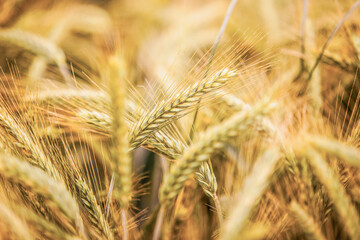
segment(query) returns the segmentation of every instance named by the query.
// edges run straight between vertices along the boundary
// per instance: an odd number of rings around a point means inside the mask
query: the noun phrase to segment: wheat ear
[[[54,62],[58,65],[60,71],[63,75],[68,84],[72,85],[73,82],[69,76],[68,69],[66,62],[66,58],[64,52],[57,45],[50,41],[46,39],[35,34],[18,29],[0,29],[0,40],[16,45],[25,49],[35,54],[40,55]]]
[[[263,193],[269,184],[269,179],[272,175],[274,173],[275,167],[281,156],[279,151],[275,148],[271,148],[265,152],[260,159],[257,160],[249,176],[245,180],[243,188],[237,196],[237,203],[233,208],[228,218],[225,223],[221,239],[226,240],[234,239],[238,237],[244,229],[246,221],[250,214],[252,209],[258,202]]]
[[[353,166],[360,167],[360,151],[357,149],[353,147],[339,141],[319,136],[308,136],[306,139],[311,145],[315,147],[315,148],[333,155],[344,160],[348,163]]]
[[[208,77],[206,81],[196,83],[191,87],[184,90],[181,93],[177,94],[175,98],[166,102],[162,102],[150,111],[143,114],[139,120],[130,132],[130,137],[131,149],[135,149],[145,142],[154,131],[157,131],[167,124],[183,114],[188,110],[195,106],[201,98],[202,98],[207,94],[215,90],[219,89],[231,80],[236,74],[235,72],[227,69],[225,69],[215,74]]]
[[[24,158],[33,165],[37,166],[45,171],[54,177],[58,179],[59,177],[57,172],[52,165],[48,160],[45,155],[43,151],[39,148],[38,144],[34,142],[34,139],[29,135],[27,130],[23,126],[19,124],[8,114],[4,112],[0,112],[0,129],[3,133],[1,137],[3,144],[11,150],[12,154],[20,156]],[[8,140],[11,139],[11,141]]]
[[[333,202],[336,209],[342,220],[345,229],[349,235],[351,239],[360,239],[360,221],[359,216],[356,209],[353,205],[344,188],[334,174],[332,170],[328,165],[320,154],[315,150],[310,147],[300,150],[300,154],[304,156],[308,159],[309,163],[313,169],[315,174],[323,185],[327,188],[329,195]]]
[[[112,107],[112,137],[113,143],[111,152],[112,156],[112,169],[114,173],[115,188],[114,189],[114,197],[119,203],[121,208],[122,234],[124,240],[128,239],[128,231],[126,213],[128,207],[131,200],[132,190],[132,181],[131,177],[132,173],[132,162],[129,155],[128,140],[128,135],[127,128],[125,124],[125,112],[126,82],[126,72],[127,70],[125,60],[120,56],[115,55],[109,59],[109,67],[108,78],[109,82]]]
[[[82,227],[82,222],[79,217],[80,213],[77,203],[68,191],[63,183],[53,179],[41,170],[32,166],[28,163],[7,155],[1,153],[0,158],[0,175],[4,178],[11,182],[13,182],[29,189],[32,193],[43,197],[45,203],[53,209],[58,211],[69,220],[68,228],[72,230],[75,226]]]
[[[324,240],[326,239],[323,235],[320,228],[319,227],[314,220],[298,203],[294,202],[292,202],[289,209],[291,214],[294,218],[296,222],[301,228],[304,233],[309,240]]]
[[[144,147],[150,150],[166,157],[170,159],[176,159],[180,157],[185,148],[184,144],[171,136],[164,134],[161,130],[154,133],[144,142]],[[110,134],[111,128],[111,117],[107,114],[103,112],[95,111],[80,110],[76,115],[91,128],[98,132],[107,133],[105,134]]]
[[[66,232],[58,225],[48,221],[47,219],[39,215],[38,215],[26,208],[21,206],[12,206],[13,211],[20,216],[25,220],[30,230],[39,236],[44,237],[46,237],[46,239],[55,239],[74,240],[78,240],[81,239],[77,236],[70,234]]]
[[[269,113],[273,106],[268,100],[262,100],[254,108],[249,111],[244,111],[233,116],[227,120],[213,127],[201,135],[198,140],[187,149],[179,160],[175,164],[171,166],[169,174],[165,179],[160,192],[160,201],[163,203],[169,203],[178,195],[184,184],[195,172],[199,168],[203,161],[208,160],[215,151],[224,147],[229,138],[237,136],[241,132],[247,132],[250,126],[256,123],[258,119],[262,119],[262,116]]]
[[[28,227],[21,218],[14,213],[10,208],[1,203],[0,204],[0,214],[1,218],[0,222],[5,223],[6,223],[8,230],[11,229],[11,232],[15,234],[16,238],[17,239],[21,239],[25,240],[30,239],[28,238],[33,239],[33,238],[30,234]]]
[[[79,195],[79,198],[83,205],[87,210],[88,214],[89,214],[91,223],[97,231],[100,234],[110,240],[113,239],[113,235],[102,211],[95,197],[85,182],[81,180],[75,180],[75,184],[76,184]]]

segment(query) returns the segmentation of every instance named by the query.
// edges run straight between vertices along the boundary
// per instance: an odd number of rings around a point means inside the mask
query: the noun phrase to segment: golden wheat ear
[[[292,202],[289,209],[290,213],[301,228],[301,229],[308,238],[308,239],[317,240],[324,240],[326,239],[322,233],[321,229],[317,224],[313,218],[297,203],[296,202]]]
[[[21,217],[16,214],[10,207],[2,203],[0,203],[0,207],[1,225],[7,228],[7,231],[3,230],[0,230],[0,233],[2,237],[6,237],[10,238],[12,233],[18,239],[25,240],[30,238],[31,239],[35,239],[30,233],[28,226]]]
[[[0,157],[0,175],[8,181],[19,185],[28,190],[33,194],[43,199],[43,203],[51,210],[55,217],[59,219],[56,221],[64,227],[64,228],[73,233],[78,233],[80,237],[83,233],[81,231],[83,224],[80,215],[79,207],[73,196],[68,191],[63,183],[53,179],[44,172],[26,162],[10,156],[3,154]]]
[[[202,162],[210,158],[215,151],[224,147],[226,142],[231,138],[236,136],[240,133],[244,133],[263,116],[269,113],[274,106],[268,101],[265,100],[260,102],[249,111],[244,111],[237,114],[220,124],[208,130],[199,137],[196,142],[185,151],[181,159],[178,160],[175,164],[171,166],[169,175],[165,179],[160,192],[160,201],[164,204],[169,204],[179,193],[187,179],[189,179],[195,172],[198,167],[200,167]]]
[[[212,166],[210,161],[206,161],[200,166],[199,171],[195,173],[197,181],[202,188],[205,194],[209,197],[214,201],[215,207],[217,214],[220,227],[221,227],[223,220],[223,216],[221,204],[217,195],[217,189],[218,187],[216,177],[213,171]]]
[[[112,108],[112,131],[111,166],[114,178],[114,188],[113,195],[115,200],[119,203],[121,210],[120,216],[122,228],[119,228],[122,233],[122,236],[125,240],[129,238],[128,217],[128,210],[130,202],[132,198],[132,160],[129,154],[128,132],[125,122],[125,108],[126,90],[127,67],[125,58],[121,55],[113,55],[109,60],[108,77]]]
[[[246,226],[246,222],[249,216],[254,205],[258,203],[260,198],[270,182],[269,180],[274,172],[277,163],[281,157],[279,150],[275,148],[269,148],[256,162],[249,176],[245,180],[244,185],[242,189],[236,198],[237,201],[234,208],[231,212],[224,225],[222,235],[222,239],[227,240],[233,239],[242,234]]]
[[[315,174],[319,180],[327,189],[329,195],[333,202],[335,208],[341,219],[343,224],[346,231],[352,239],[360,239],[360,229],[356,226],[360,226],[360,218],[356,209],[351,200],[347,194],[344,188],[334,174],[333,171],[320,153],[310,147],[306,147],[298,150],[298,155],[306,157],[310,165],[313,169]]]
[[[25,49],[33,53],[34,54],[42,56],[51,61],[57,64],[59,69],[61,73],[64,77],[66,81],[70,86],[73,85],[73,81],[70,76],[68,72],[68,68],[66,62],[66,58],[64,52],[57,45],[50,41],[46,39],[35,34],[18,29],[0,29],[0,40],[6,42],[16,45]]]
[[[131,130],[130,135],[131,148],[134,149],[140,146],[149,137],[150,133],[159,130],[166,125],[185,114],[188,111],[194,108],[200,99],[207,94],[220,88],[236,76],[236,72],[226,69],[212,75],[205,81],[197,83],[177,94],[174,99],[169,100],[166,102],[162,102],[153,109],[142,116]]]

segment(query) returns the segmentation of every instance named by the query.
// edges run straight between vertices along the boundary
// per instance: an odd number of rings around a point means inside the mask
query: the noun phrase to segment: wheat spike
[[[261,120],[263,115],[268,114],[273,105],[269,101],[265,100],[260,102],[250,111],[244,111],[237,114],[222,123],[213,127],[201,135],[197,141],[185,151],[182,157],[175,164],[171,166],[169,175],[165,179],[160,192],[160,201],[163,203],[170,203],[178,194],[182,188],[186,180],[190,178],[191,176],[200,166],[203,161],[208,160],[215,151],[224,147],[229,138],[239,135],[239,132],[244,132],[248,131],[250,126],[255,124],[259,118]]]
[[[115,186],[113,192],[114,198],[118,201],[121,208],[121,213],[122,239],[127,240],[129,237],[127,222],[127,214],[126,212],[132,198],[132,162],[129,153],[128,132],[125,123],[125,107],[126,87],[127,68],[124,57],[115,55],[109,59],[109,69],[108,76],[112,108],[112,147],[111,152],[112,160],[111,164],[113,173]]]
[[[112,56],[109,62],[109,73],[108,78],[109,82],[113,116],[112,121],[112,137],[113,141],[112,156],[112,168],[115,174],[115,181],[117,185],[114,191],[115,196],[120,203],[122,207],[127,207],[131,198],[131,185],[132,163],[128,151],[128,147],[127,128],[124,120],[126,88],[124,87],[126,80],[126,69],[125,60],[117,56]]]
[[[275,148],[269,148],[256,162],[250,174],[245,180],[243,188],[237,196],[237,201],[235,205],[231,211],[230,215],[227,219],[224,227],[221,239],[228,240],[233,239],[239,236],[244,229],[246,221],[248,218],[252,209],[258,202],[263,193],[269,184],[269,179],[274,172],[275,167],[281,156],[279,151]]]
[[[360,152],[358,149],[336,140],[332,140],[328,138],[319,136],[311,136],[311,135],[306,138],[309,143],[316,148],[322,151],[324,151],[335,156],[344,160],[348,163],[353,166],[360,167]]]
[[[103,236],[110,240],[113,239],[113,235],[102,211],[95,197],[85,182],[79,179],[80,180],[75,180],[75,183],[77,187],[77,189],[79,193],[79,198],[83,206],[86,208],[90,218],[91,223],[98,232],[99,233]]]
[[[26,222],[30,231],[35,235],[37,240],[40,237],[38,236],[45,237],[48,239],[55,239],[76,240],[80,240],[79,236],[74,235],[64,231],[59,225],[53,223],[48,221],[48,220],[41,216],[36,214],[30,210],[22,206],[12,206],[13,211],[18,215],[22,217]],[[26,239],[30,236],[28,235]]]
[[[218,218],[219,224],[221,225],[223,221],[222,210],[222,208],[219,200],[217,194],[217,186],[218,188],[216,177],[213,171],[210,161],[206,161],[200,166],[199,171],[195,173],[197,181],[202,188],[205,194],[213,200],[214,202]]]
[[[165,134],[161,131],[156,132],[149,137],[144,144],[144,147],[150,150],[166,157],[170,159],[176,159],[180,157],[186,146],[180,141],[170,135]],[[111,120],[110,116],[105,113],[97,111],[80,110],[77,115],[83,121],[88,124],[90,128],[94,129],[94,131],[99,132],[103,132],[110,135],[111,127]]]
[[[55,178],[58,179],[59,175],[50,162],[49,162],[44,153],[39,147],[39,146],[29,134],[30,133],[19,124],[8,114],[1,112],[0,115],[0,128],[3,133],[1,137],[3,144],[9,148],[14,155],[20,156],[28,160],[32,164],[42,169],[48,173]],[[11,141],[8,140],[11,139]]]
[[[66,58],[64,52],[57,46],[52,42],[46,39],[35,34],[18,29],[0,29],[0,40],[16,45],[25,49],[35,54],[40,55],[46,58],[51,61],[55,62],[58,66],[60,71],[69,85],[72,85],[72,81],[69,76],[68,69],[66,62]]]
[[[307,158],[315,173],[315,174],[319,179],[322,184],[326,186],[329,195],[333,202],[336,209],[342,220],[345,229],[349,235],[351,239],[360,239],[360,221],[359,216],[356,209],[353,205],[346,192],[344,188],[339,181],[334,175],[332,169],[328,165],[320,154],[315,150],[310,147],[301,150],[300,154]]]
[[[67,229],[73,229],[77,226],[82,226],[82,222],[79,220],[80,212],[77,203],[68,191],[63,183],[56,181],[39,169],[32,166],[26,162],[18,160],[17,158],[2,154],[0,157],[0,175],[4,178],[11,182],[13,182],[29,189],[33,193],[43,197],[45,203],[53,209],[57,210],[70,221],[67,225]]]
[[[323,240],[327,239],[322,235],[321,229],[314,220],[299,204],[294,201],[290,205],[290,209],[289,209],[291,214],[294,218],[297,224],[299,224],[302,230],[305,234],[308,240]]]
[[[18,239],[24,239],[22,240],[30,239],[34,239],[32,235],[30,235],[30,231],[29,231],[28,227],[21,218],[14,213],[9,207],[2,203],[0,203],[0,214],[1,218],[0,223],[5,223],[8,230],[7,231],[11,230],[10,231],[15,234],[17,240]]]
[[[173,99],[166,102],[162,102],[150,111],[142,115],[130,132],[130,137],[131,149],[135,149],[145,142],[154,131],[158,131],[164,126],[183,114],[185,111],[190,109],[195,106],[198,101],[205,95],[222,87],[237,74],[235,72],[227,69],[225,69],[213,75],[208,77],[207,81],[195,83],[192,87],[186,89],[180,93]]]

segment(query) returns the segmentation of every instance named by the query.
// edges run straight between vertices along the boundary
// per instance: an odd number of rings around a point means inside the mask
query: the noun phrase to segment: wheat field
[[[43,0],[2,0],[0,7],[0,239],[61,239],[74,240],[109,239],[195,240],[210,239],[230,240],[237,239],[345,239],[360,240],[360,9],[360,0],[101,0],[65,1]]]

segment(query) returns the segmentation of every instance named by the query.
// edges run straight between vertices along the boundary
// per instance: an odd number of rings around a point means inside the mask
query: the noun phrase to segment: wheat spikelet
[[[323,240],[327,239],[322,235],[321,228],[319,228],[314,220],[298,203],[294,202],[292,202],[289,209],[291,214],[294,218],[296,221],[296,223],[300,225],[301,229],[305,234],[309,240]]]
[[[78,217],[80,216],[78,205],[66,188],[62,183],[55,181],[41,170],[34,167],[27,163],[3,154],[0,157],[0,175],[7,180],[18,184],[29,189],[33,193],[43,197],[46,204],[54,209],[56,209],[69,220],[69,223],[65,223],[68,229],[74,229],[75,226],[82,226],[82,222],[80,222]]]
[[[235,72],[227,69],[220,71],[214,75],[210,76],[207,81],[196,83],[190,88],[188,88],[176,95],[176,97],[167,102],[162,102],[149,112],[144,113],[130,132],[130,137],[131,149],[134,149],[140,146],[149,136],[154,130],[158,130],[178,117],[186,111],[195,106],[198,101],[205,95],[223,86],[237,74]]]
[[[351,239],[359,239],[360,237],[360,220],[356,209],[353,205],[346,192],[344,188],[339,181],[334,175],[332,170],[318,152],[309,147],[301,150],[300,155],[306,156],[316,175],[319,179],[322,184],[326,186],[329,195],[332,200],[335,207],[342,220],[345,229],[349,235]]]
[[[178,160],[175,164],[171,166],[170,171],[162,186],[160,194],[160,201],[163,203],[170,203],[178,194],[182,188],[185,182],[196,170],[200,166],[202,162],[210,158],[210,157],[216,150],[224,147],[229,138],[236,136],[241,132],[246,132],[250,126],[255,124],[258,119],[262,119],[262,115],[268,114],[272,106],[268,100],[264,100],[258,103],[251,111],[244,111],[237,114],[222,123],[210,129],[203,134],[201,136],[194,144],[185,151],[181,159]]]
[[[249,176],[245,180],[243,188],[237,196],[237,201],[235,205],[232,209],[230,215],[227,219],[224,227],[221,239],[228,240],[233,239],[239,236],[238,234],[244,230],[245,224],[250,214],[251,210],[258,202],[264,191],[269,184],[269,178],[274,172],[276,164],[279,161],[280,155],[279,151],[275,148],[273,149],[269,148],[262,156],[261,159],[257,160]]]

